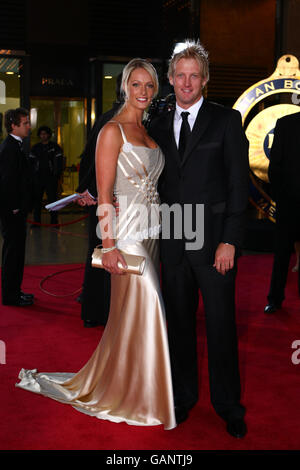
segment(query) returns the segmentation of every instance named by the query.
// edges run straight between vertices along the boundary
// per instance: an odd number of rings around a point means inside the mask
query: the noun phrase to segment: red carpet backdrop
[[[293,341],[300,340],[300,301],[297,290],[297,274],[290,271],[286,292],[284,308],[276,314],[267,316],[262,312],[266,301],[272,264],[272,255],[243,256],[240,261],[237,285],[237,319],[240,349],[240,364],[242,383],[242,401],[247,409],[246,419],[249,433],[243,440],[237,440],[226,434],[224,421],[217,417],[210,404],[209,395],[204,315],[200,301],[198,316],[200,397],[188,420],[172,431],[164,431],[161,426],[144,428],[112,423],[84,415],[71,407],[15,387],[20,369],[25,368],[49,372],[76,372],[83,366],[94,350],[103,332],[103,328],[84,329],[80,316],[80,306],[76,301],[76,295],[65,297],[52,297],[41,291],[39,286],[42,279],[52,273],[66,269],[75,269],[50,278],[43,284],[46,290],[61,295],[76,291],[81,286],[83,275],[80,265],[58,266],[26,266],[24,278],[24,291],[34,293],[37,299],[34,306],[27,308],[1,307],[0,324],[1,356],[0,373],[0,449],[11,450],[51,449],[142,450],[295,450],[300,448],[299,414],[300,364],[292,363],[292,354],[297,360],[297,350],[292,348]]]

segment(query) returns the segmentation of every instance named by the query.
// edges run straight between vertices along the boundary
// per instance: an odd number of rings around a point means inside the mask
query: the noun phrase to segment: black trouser
[[[44,192],[46,192],[47,198],[48,203],[51,203],[57,200],[58,186],[58,180],[55,176],[51,176],[46,179],[47,180],[37,181],[34,182],[34,207],[33,209],[34,221],[41,224],[41,215],[43,196]],[[51,224],[57,224],[58,218],[57,211],[50,211]]]
[[[24,269],[26,234],[26,214],[20,211],[16,214],[10,213],[2,214],[0,215],[1,231],[3,237],[2,258],[2,270],[1,274],[2,296],[2,303],[13,303],[19,299]]]
[[[110,302],[110,275],[106,270],[98,268],[93,268],[91,265],[91,259],[94,248],[101,243],[101,240],[97,237],[96,230],[98,219],[96,215],[97,205],[89,207],[88,230],[88,250],[85,268],[84,281],[83,285],[81,318],[84,320],[90,320],[105,325],[108,317]]]
[[[184,406],[188,408],[194,405],[198,398],[197,336],[196,327],[196,314],[199,297],[199,287],[202,294],[205,312],[211,401],[215,410],[223,419],[227,420],[244,417],[245,409],[240,403],[240,381],[238,361],[238,351],[235,318],[235,289],[236,267],[224,276],[218,273],[214,267],[207,265],[195,267],[190,265],[187,257],[185,256],[182,263],[176,267],[167,267],[164,263],[162,269],[162,287],[166,311],[173,383],[174,391],[175,406]]]
[[[285,297],[285,288],[288,274],[290,259],[294,249],[294,242],[300,240],[300,204],[296,205],[291,201],[285,201],[283,202],[277,202],[275,237],[275,244],[273,266],[268,301],[280,307]],[[298,289],[300,294],[300,269],[298,272]]]

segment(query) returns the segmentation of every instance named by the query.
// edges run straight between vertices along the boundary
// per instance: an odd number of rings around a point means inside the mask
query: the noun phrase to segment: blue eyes
[[[193,74],[192,73],[191,78],[199,78],[199,75],[197,74]],[[178,74],[177,77],[180,78],[184,78],[184,74]]]

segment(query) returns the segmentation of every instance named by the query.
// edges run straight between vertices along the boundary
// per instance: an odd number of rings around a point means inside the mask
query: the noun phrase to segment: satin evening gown
[[[132,425],[163,425],[166,430],[176,427],[168,343],[164,307],[159,284],[159,220],[157,182],[164,165],[164,156],[159,148],[152,149],[140,146],[135,146],[128,142],[121,125],[119,125],[124,141],[118,160],[114,192],[118,198],[120,206],[119,213],[115,220],[117,246],[124,251],[146,257],[146,265],[143,275],[111,275],[111,303],[108,321],[98,346],[91,357],[78,373],[38,373],[36,369],[32,370],[22,369],[19,375],[20,381],[16,386],[71,405],[79,411],[98,418],[115,422],[125,422]]]

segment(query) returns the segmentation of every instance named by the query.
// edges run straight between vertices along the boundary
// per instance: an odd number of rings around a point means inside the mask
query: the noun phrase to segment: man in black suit
[[[236,437],[242,437],[247,433],[244,418],[245,409],[240,403],[240,384],[235,316],[235,282],[237,267],[237,257],[240,250],[244,224],[243,220],[248,198],[248,143],[243,130],[239,112],[210,102],[203,98],[202,91],[209,78],[207,54],[201,44],[188,41],[183,51],[173,54],[168,73],[176,95],[176,109],[159,117],[152,122],[149,132],[160,146],[165,156],[165,165],[160,181],[159,190],[161,201],[169,206],[179,205],[183,213],[183,225],[175,221],[170,230],[171,236],[166,240],[163,229],[161,239],[162,287],[166,310],[176,415],[178,423],[187,418],[189,409],[198,401],[196,313],[199,299],[198,289],[200,288],[205,308],[211,400],[215,410],[227,423],[227,432]],[[204,245],[201,244],[201,232],[203,221],[196,220],[202,206],[204,215]],[[196,227],[196,236],[193,241],[189,235]],[[178,228],[183,228],[183,237],[178,232]]]
[[[76,191],[84,196],[77,203],[87,206],[89,214],[88,221],[88,249],[86,261],[82,294],[81,295],[81,316],[85,327],[94,327],[100,325],[105,325],[108,317],[110,302],[110,274],[105,270],[91,267],[91,258],[94,248],[102,242],[97,236],[96,229],[98,222],[98,218],[96,214],[97,206],[97,189],[95,167],[95,152],[98,135],[102,127],[112,118],[119,108],[122,102],[120,95],[121,74],[117,79],[117,85],[116,89],[117,99],[112,108],[98,118],[94,125],[83,153],[81,159],[79,175],[79,185]]]
[[[33,208],[34,222],[41,224],[41,213],[43,197],[44,192],[46,192],[48,203],[51,203],[57,200],[58,196],[58,186],[60,178],[64,168],[64,158],[62,148],[55,142],[51,141],[52,131],[48,126],[41,126],[38,130],[37,134],[41,141],[31,148],[30,157],[33,173],[34,197],[34,210]],[[57,224],[58,220],[57,211],[50,211],[51,224]],[[33,225],[33,227],[39,228],[41,225]]]
[[[30,172],[27,159],[22,150],[22,140],[27,137],[30,131],[30,124],[28,111],[22,108],[18,108],[14,110],[10,110],[5,113],[5,125],[8,135],[0,147],[0,218],[1,232],[3,237],[2,260],[2,301],[3,305],[27,306],[33,304],[33,295],[22,292],[21,287],[23,277],[25,254],[26,228],[26,215],[32,204],[32,189],[30,177]]]
[[[299,183],[300,167],[300,139],[299,135],[300,127],[300,113],[296,113],[281,118],[277,121],[274,133],[274,139],[270,154],[270,161],[268,173],[273,197],[276,203],[275,249],[271,283],[268,298],[268,303],[265,308],[265,313],[273,313],[280,308],[285,297],[284,294],[288,273],[290,258],[294,248],[294,242],[300,240],[300,187]],[[299,270],[298,285],[298,289],[300,294],[300,272]]]

